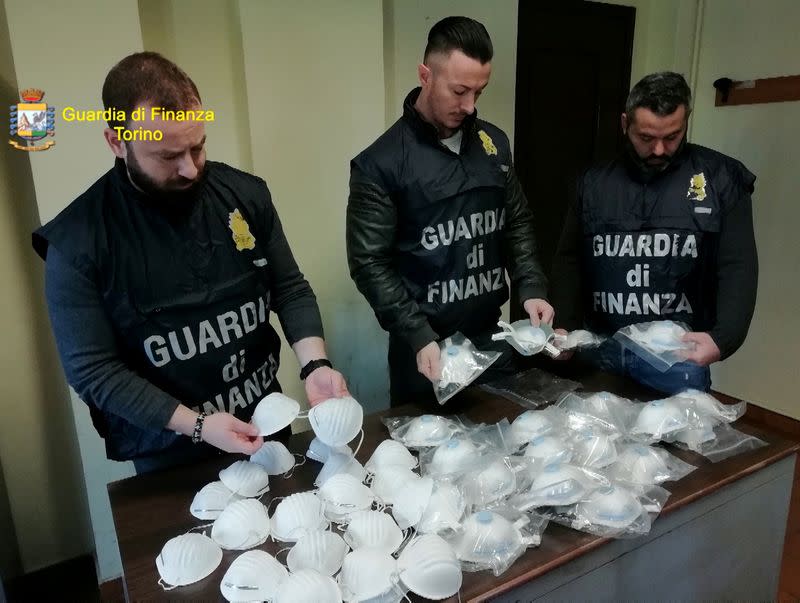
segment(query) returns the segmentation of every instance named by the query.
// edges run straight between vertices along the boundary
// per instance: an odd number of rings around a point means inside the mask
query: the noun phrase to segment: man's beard
[[[143,171],[130,147],[128,147],[126,166],[128,175],[132,183],[155,201],[172,208],[177,208],[183,205],[189,205],[195,200],[204,180],[205,172],[205,164],[194,181],[186,180],[187,184],[191,181],[191,185],[185,188],[170,189],[160,185]]]
[[[639,156],[627,133],[624,137],[624,145],[626,153],[633,164],[645,178],[649,179],[666,170],[676,157],[680,155],[684,148],[686,143],[686,138],[685,133],[680,144],[673,154],[664,154],[659,156],[653,155],[643,158]]]

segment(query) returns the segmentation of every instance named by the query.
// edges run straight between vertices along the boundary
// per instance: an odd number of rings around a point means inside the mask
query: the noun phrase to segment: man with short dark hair
[[[46,294],[53,331],[68,381],[87,405],[111,460],[132,460],[140,473],[201,459],[222,451],[252,454],[263,444],[256,427],[248,422],[259,399],[281,389],[276,379],[281,341],[268,319],[274,309],[299,360],[309,404],[347,394],[345,381],[326,358],[320,314],[313,291],[296,265],[265,181],[221,163],[206,161],[202,103],[195,84],[179,67],[156,53],[144,52],[125,57],[109,73],[103,88],[104,108],[116,110],[103,135],[116,158],[116,165],[51,221],[33,233],[33,246],[46,262]],[[150,133],[142,140],[123,141],[120,128]],[[162,119],[154,107],[190,116],[186,119]]]
[[[672,394],[685,388],[710,389],[709,365],[734,353],[745,340],[756,301],[758,262],[753,228],[751,195],[755,178],[738,160],[686,141],[687,122],[691,109],[691,91],[682,75],[664,71],[646,76],[631,90],[621,121],[626,147],[623,155],[608,163],[592,167],[578,179],[576,202],[569,207],[553,268],[553,298],[560,327],[571,329],[583,326],[607,336],[628,325],[665,319],[684,323],[690,328],[684,340],[694,346],[681,361],[663,374],[612,340],[586,356],[601,368],[628,375],[657,390]]]
[[[447,17],[433,26],[418,74],[420,86],[407,95],[401,119],[351,162],[350,193],[347,212],[347,249],[351,276],[373,309],[382,327],[389,332],[389,361],[392,404],[432,398],[431,381],[438,377],[440,353],[437,341],[460,331],[480,349],[496,349],[504,353],[484,378],[514,369],[509,345],[490,341],[504,302],[508,299],[507,272],[518,293],[518,301],[535,325],[552,321],[552,307],[544,300],[546,284],[536,258],[530,211],[514,172],[508,138],[498,127],[477,118],[475,104],[489,82],[493,49],[484,25],[465,17]]]

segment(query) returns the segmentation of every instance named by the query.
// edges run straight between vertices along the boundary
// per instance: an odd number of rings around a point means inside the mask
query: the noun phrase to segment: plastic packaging
[[[691,448],[686,444],[676,440],[675,444],[679,447],[692,450],[704,456],[713,462],[718,462],[727,458],[766,446],[766,442],[756,437],[737,430],[725,423],[714,428],[715,439],[698,444],[696,448]]]
[[[465,388],[477,378],[501,356],[499,352],[483,352],[476,349],[469,339],[459,332],[439,342],[440,352],[440,376],[433,384],[436,397],[440,404],[444,404],[453,396]]]
[[[639,409],[631,401],[607,392],[602,392],[587,394],[579,394],[571,392],[561,397],[555,406],[565,412],[565,424],[571,431],[582,432],[588,429],[610,435],[626,433],[633,417],[638,413]]]
[[[509,431],[508,438],[512,449],[518,450],[535,438],[562,431],[565,424],[566,414],[555,405],[541,410],[526,410],[515,418],[511,424]]]
[[[463,474],[460,483],[464,494],[468,509],[479,509],[489,507],[506,499],[516,492],[518,485],[516,474],[524,468],[523,464],[515,461],[509,457],[493,454],[481,458],[474,462],[471,470]]]
[[[625,347],[663,373],[676,363],[681,362],[685,359],[685,353],[693,349],[694,344],[683,341],[683,337],[688,331],[684,325],[668,320],[649,322],[630,325],[619,330],[612,337]]]
[[[647,442],[655,442],[669,438],[670,436],[687,428],[697,426],[696,420],[694,426],[690,421],[690,416],[694,418],[694,413],[688,408],[677,403],[675,399],[662,399],[649,402],[641,406],[630,433],[636,439]]]
[[[683,461],[662,448],[638,443],[630,443],[622,446],[619,451],[617,459],[605,472],[612,480],[631,482],[644,485],[655,485],[670,481],[677,481],[694,471],[695,467]]]
[[[510,499],[509,503],[521,511],[527,511],[536,507],[571,505],[584,500],[597,488],[609,485],[609,480],[601,475],[580,467],[565,463],[546,465],[533,480],[530,486],[518,493]]]
[[[525,408],[536,409],[558,399],[568,392],[573,391],[581,387],[580,383],[571,380],[558,377],[546,371],[536,368],[532,368],[522,372],[495,380],[489,383],[480,385],[481,389],[493,394],[501,396],[516,403]]]
[[[619,434],[607,434],[590,428],[571,434],[572,453],[570,463],[592,469],[600,469],[608,466],[615,462],[618,456],[616,442]]]
[[[556,333],[552,344],[561,351],[564,351],[597,347],[604,342],[606,338],[595,334],[587,330],[578,329],[570,332],[565,335]]]
[[[560,354],[560,350],[552,344],[555,334],[551,326],[546,323],[542,323],[537,327],[533,326],[529,320],[523,319],[510,324],[503,321],[497,323],[501,331],[492,335],[492,340],[497,341],[503,340],[510,344],[517,352],[525,356],[529,356],[543,352],[554,358]]]
[[[445,442],[454,436],[465,431],[461,423],[451,418],[427,414],[416,417],[391,417],[382,419],[389,431],[391,438],[401,443],[409,449],[420,449],[428,447],[435,447]]]
[[[472,571],[491,570],[495,576],[500,576],[531,546],[538,546],[541,541],[541,533],[535,523],[532,527],[530,517],[509,507],[503,507],[490,510],[481,510],[467,517],[458,533],[448,539],[462,565],[463,571]]]

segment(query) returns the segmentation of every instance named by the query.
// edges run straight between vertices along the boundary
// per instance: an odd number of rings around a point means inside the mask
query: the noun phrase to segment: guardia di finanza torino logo
[[[9,142],[14,148],[25,151],[42,151],[51,148],[56,142],[52,140],[37,145],[36,142],[48,137],[54,137],[55,108],[42,102],[44,90],[29,88],[20,91],[21,102],[10,107],[10,135],[18,140],[12,138]]]

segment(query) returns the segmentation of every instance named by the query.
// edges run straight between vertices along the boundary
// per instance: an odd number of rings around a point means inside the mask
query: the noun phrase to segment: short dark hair
[[[109,121],[109,127],[126,127],[132,112],[137,106],[144,104],[161,107],[170,110],[187,110],[202,103],[197,87],[189,76],[177,65],[156,52],[146,51],[132,54],[122,59],[110,70],[105,79],[102,90],[102,99],[105,110],[112,108],[125,111],[126,123],[115,120]]]
[[[485,27],[479,22],[467,17],[459,16],[450,16],[439,21],[430,30],[423,60],[427,62],[429,55],[433,53],[441,53],[448,54],[454,50],[459,50],[469,57],[479,61],[482,65],[490,62],[493,56],[493,46],[489,35]]]
[[[633,118],[635,110],[639,108],[645,108],[662,117],[673,114],[682,104],[686,107],[687,116],[691,108],[691,89],[682,75],[674,72],[665,71],[651,74],[644,77],[632,88],[627,99],[625,111],[629,119]]]

